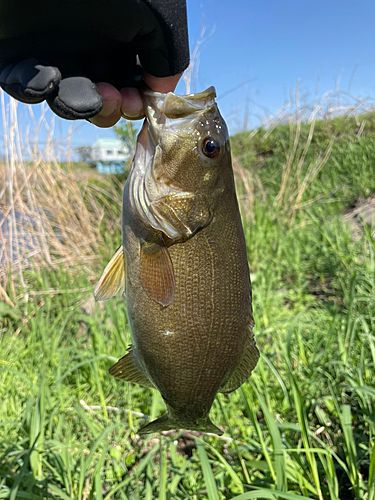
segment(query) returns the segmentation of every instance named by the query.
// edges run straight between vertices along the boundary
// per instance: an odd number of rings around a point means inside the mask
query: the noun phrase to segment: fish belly
[[[190,240],[169,248],[175,274],[176,286],[174,302],[166,308],[149,298],[140,283],[131,288],[128,299],[129,316],[131,320],[135,347],[141,363],[169,406],[179,415],[187,414],[199,417],[209,411],[216,393],[237,366],[245,345],[247,328],[251,318],[250,284],[245,249],[233,227],[229,226],[226,236],[221,230],[221,238],[216,241],[209,230],[203,230]],[[133,282],[137,282],[135,269],[133,269]]]

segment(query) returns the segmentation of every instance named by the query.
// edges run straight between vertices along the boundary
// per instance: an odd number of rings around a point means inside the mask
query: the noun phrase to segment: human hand
[[[47,101],[53,111],[59,116],[66,119],[73,119],[86,118],[99,127],[111,127],[123,116],[129,119],[136,119],[143,117],[143,104],[140,92],[136,87],[125,87],[119,90],[113,84],[100,82],[95,85],[86,77],[69,77],[62,80],[60,71],[57,67],[40,65],[35,59],[28,59],[15,64],[8,65],[0,71],[0,84],[4,90],[19,101],[31,104]],[[181,73],[171,76],[157,77],[145,72],[143,81],[152,91],[167,92],[174,90],[181,76]]]
[[[111,127],[123,116],[128,119],[136,119],[141,118],[144,114],[142,98],[139,89],[132,87],[125,87],[119,91],[113,85],[106,83],[98,83],[96,87],[103,100],[103,106],[101,110],[97,115],[90,119],[91,122],[100,127]],[[151,90],[159,92],[169,92],[174,90],[181,76],[181,73],[173,76],[165,77],[158,77],[145,73],[144,77],[144,81]]]
[[[0,85],[9,95],[22,102],[30,104],[40,103],[46,100],[52,109],[57,115],[67,119],[91,118],[102,110],[102,99],[95,86],[87,77],[70,77],[63,79],[59,68],[40,64],[37,59],[31,58],[3,66],[0,70]]]
[[[26,0],[17,0],[19,8],[23,10],[24,15],[20,18],[15,8],[4,9],[0,31],[0,86],[11,95],[22,102],[37,103],[45,100],[56,114],[67,119],[89,119],[98,126],[106,127],[114,124],[123,115],[129,117],[140,116],[143,107],[138,87],[144,83],[155,91],[167,92],[174,89],[181,73],[189,62],[185,0],[155,0],[151,3],[147,0],[113,0],[105,6],[103,0],[56,2],[53,9],[49,8],[50,0],[41,0],[37,7]]]

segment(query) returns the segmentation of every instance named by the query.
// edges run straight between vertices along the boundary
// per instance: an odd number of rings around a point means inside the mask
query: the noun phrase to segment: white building
[[[127,162],[130,158],[131,153],[130,148],[123,144],[122,140],[115,138],[102,138],[95,141],[91,148],[91,159],[93,163],[102,162]]]
[[[81,161],[91,164],[101,173],[123,173],[133,153],[131,147],[124,144],[120,139],[114,138],[102,138],[97,140],[96,140],[92,146],[77,148],[77,152],[81,159]]]

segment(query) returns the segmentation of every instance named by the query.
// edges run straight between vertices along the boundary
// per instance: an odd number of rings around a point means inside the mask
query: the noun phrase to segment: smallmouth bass
[[[106,267],[94,293],[97,300],[106,300],[124,287],[133,343],[128,353],[109,370],[113,376],[159,390],[167,407],[167,413],[140,429],[141,434],[178,428],[223,433],[210,421],[209,412],[217,392],[229,393],[239,387],[249,377],[260,356],[252,333],[253,324],[250,278],[244,237],[235,189],[227,128],[215,102],[215,91],[212,86],[204,92],[183,96],[146,91],[144,95],[146,118],[139,134],[133,164],[124,189],[122,230],[123,244]]]

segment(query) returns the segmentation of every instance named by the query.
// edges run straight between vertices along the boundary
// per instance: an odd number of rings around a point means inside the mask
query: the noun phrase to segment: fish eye
[[[210,157],[208,158],[213,158],[217,157],[220,152],[220,145],[216,140],[211,137],[208,137],[204,139],[202,146],[202,150],[205,156]]]

